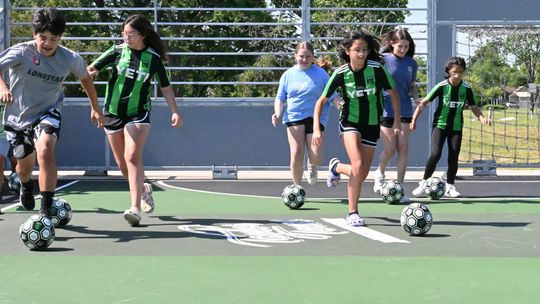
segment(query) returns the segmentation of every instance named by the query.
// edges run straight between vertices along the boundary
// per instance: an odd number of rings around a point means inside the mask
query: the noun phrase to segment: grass
[[[506,110],[494,110],[492,118],[492,126],[485,126],[480,124],[478,120],[470,110],[464,111],[464,120],[463,139],[459,162],[461,163],[472,163],[473,160],[495,160],[498,165],[529,165],[540,164],[540,115],[537,111],[531,115],[529,109],[508,109]]]

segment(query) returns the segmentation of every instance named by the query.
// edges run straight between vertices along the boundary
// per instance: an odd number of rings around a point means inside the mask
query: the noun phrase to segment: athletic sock
[[[32,193],[33,191],[33,182],[31,178],[29,181],[25,182],[21,182],[22,186],[23,189],[27,192],[28,192]]]
[[[41,206],[40,211],[44,211],[44,212],[48,213],[48,211],[52,206],[53,199],[54,193],[53,191],[42,191],[41,194]]]

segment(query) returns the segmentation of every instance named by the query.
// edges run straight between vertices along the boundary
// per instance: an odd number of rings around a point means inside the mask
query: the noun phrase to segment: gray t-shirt
[[[37,50],[34,40],[15,45],[7,49],[0,54],[0,72],[4,73],[8,68],[10,89],[13,95],[13,103],[6,105],[3,118],[3,123],[17,129],[21,129],[33,124],[46,112],[54,108],[60,109],[64,97],[63,84],[66,77],[72,73],[78,78],[84,78],[87,74],[85,62],[79,54],[59,45],[54,55],[49,57],[41,56]]]

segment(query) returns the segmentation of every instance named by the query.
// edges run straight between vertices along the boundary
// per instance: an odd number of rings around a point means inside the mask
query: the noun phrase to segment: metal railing
[[[68,18],[68,31],[63,38],[63,44],[78,52],[89,62],[96,58],[105,48],[107,42],[113,43],[121,41],[121,19],[108,22],[96,21],[97,14],[107,12],[117,17],[135,13],[144,13],[167,44],[172,84],[175,88],[180,101],[187,105],[233,105],[232,98],[243,105],[246,101],[256,105],[266,105],[272,102],[281,73],[293,64],[292,54],[294,44],[299,41],[309,40],[314,44],[318,56],[326,56],[335,57],[335,45],[342,39],[341,35],[348,29],[356,27],[381,28],[388,28],[400,25],[418,29],[411,33],[417,44],[424,46],[418,56],[427,57],[427,8],[359,8],[311,7],[311,2],[304,0],[300,7],[220,8],[199,7],[195,8],[175,7],[160,7],[156,3],[151,7],[124,7],[120,8],[106,7],[58,7],[67,15],[76,12],[81,16],[87,16],[89,20]],[[385,22],[377,20],[367,20],[363,22],[329,21],[313,21],[315,14],[350,13],[394,14],[404,12],[426,13],[426,21],[410,23],[402,22]],[[12,6],[11,11],[11,30],[10,45],[31,39],[30,32],[30,20],[19,20],[20,12],[33,12],[35,7]],[[234,14],[243,21],[221,21],[211,22],[203,17],[198,20],[174,20],[164,15],[187,14]],[[71,92],[78,92],[78,82],[73,79],[66,81],[66,106],[81,105],[76,100],[82,95],[74,96]],[[240,87],[256,91],[256,96],[232,96],[224,94]],[[242,35],[233,36],[229,35],[217,36],[210,33],[213,28],[223,30],[238,29]],[[73,35],[81,27],[86,28],[88,33],[94,29],[107,28],[98,35]],[[159,91],[156,86],[153,91],[157,106],[166,105],[159,95]],[[221,65],[218,61],[229,58],[238,58],[238,65],[229,64]],[[95,81],[98,90],[102,90],[106,82],[103,78]],[[217,73],[227,73],[229,79],[211,79]],[[262,21],[254,21],[250,16],[255,13],[265,15]],[[184,35],[189,28],[198,28],[197,35]],[[244,45],[253,44],[249,48],[231,47],[240,44]],[[247,72],[256,73],[258,79],[252,79]],[[259,59],[269,57],[268,62],[260,64]],[[420,71],[427,73],[427,67],[421,67]],[[334,68],[340,63],[335,59]],[[332,33],[332,35],[322,35],[318,33]],[[210,75],[201,80],[204,74]],[[102,48],[95,48],[99,44]],[[28,35],[17,34],[22,32]]]

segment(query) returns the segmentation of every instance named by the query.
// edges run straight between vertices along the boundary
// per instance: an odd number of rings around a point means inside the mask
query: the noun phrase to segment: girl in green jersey
[[[466,63],[464,59],[460,57],[451,57],[445,66],[446,80],[439,83],[430,91],[426,97],[421,100],[414,113],[410,127],[411,131],[415,130],[417,120],[427,103],[432,101],[438,97],[438,103],[434,114],[432,134],[431,154],[426,165],[423,178],[419,183],[418,187],[412,191],[413,195],[418,196],[422,195],[427,182],[427,179],[431,177],[441,156],[445,141],[448,141],[448,162],[447,179],[445,195],[449,197],[459,197],[460,193],[456,189],[454,184],[456,175],[458,168],[458,162],[462,139],[463,117],[463,110],[466,104],[483,125],[490,125],[490,120],[483,115],[480,109],[476,104],[475,98],[472,90],[470,86],[462,80],[466,69]]]
[[[365,222],[358,212],[358,201],[363,182],[367,177],[373,158],[380,131],[380,121],[383,109],[383,90],[387,91],[391,99],[394,113],[400,113],[399,95],[394,88],[394,81],[381,63],[379,52],[379,40],[372,35],[359,30],[347,33],[345,37],[338,47],[339,54],[347,63],[337,69],[330,78],[322,95],[318,100],[315,106],[314,121],[319,121],[324,106],[330,97],[336,90],[340,91],[343,102],[340,115],[340,133],[351,164],[344,164],[335,158],[330,161],[327,183],[329,187],[335,186],[342,173],[350,177],[348,185],[348,209],[347,224],[354,226],[364,226]],[[322,134],[319,125],[314,123],[313,144],[322,144]],[[401,129],[400,115],[395,115],[393,125],[394,133],[398,134]]]
[[[141,15],[136,14],[127,18],[123,25],[124,44],[114,45],[88,67],[88,71],[93,75],[100,71],[111,68],[106,94],[104,110],[104,126],[115,159],[123,175],[128,178],[131,200],[131,207],[124,212],[124,219],[133,226],[139,225],[141,220],[140,213],[141,209],[147,213],[154,211],[154,204],[151,185],[144,182],[143,150],[150,128],[151,92],[152,85],[151,81],[156,78],[171,112],[171,126],[177,128],[181,126],[182,121],[177,109],[174,93],[163,63],[166,57],[163,42],[148,20]]]

